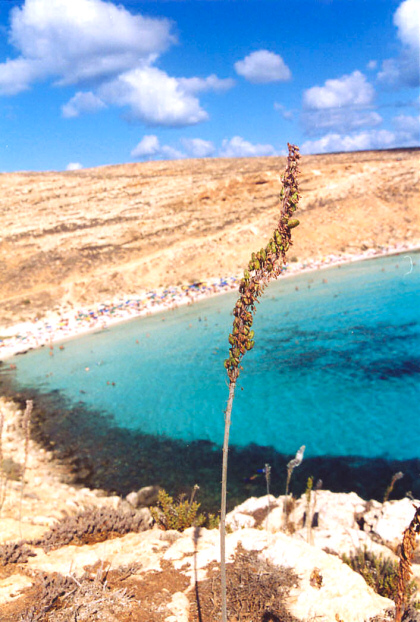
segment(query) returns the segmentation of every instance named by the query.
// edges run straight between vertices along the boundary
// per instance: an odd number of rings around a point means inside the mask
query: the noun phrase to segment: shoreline
[[[188,285],[167,287],[143,292],[139,295],[125,297],[95,304],[89,308],[83,307],[69,311],[59,311],[46,316],[36,322],[27,322],[14,325],[6,329],[1,329],[0,348],[0,362],[31,350],[71,339],[100,330],[105,330],[118,323],[152,315],[159,312],[171,310],[183,305],[191,305],[204,299],[232,292],[237,289],[242,276],[231,276],[210,279]],[[348,254],[338,255],[332,254],[317,260],[310,259],[306,261],[286,264],[279,278],[293,276],[339,265],[347,264],[374,258],[400,254],[406,252],[420,250],[420,243],[411,244],[401,243],[390,247],[366,250],[353,255]]]

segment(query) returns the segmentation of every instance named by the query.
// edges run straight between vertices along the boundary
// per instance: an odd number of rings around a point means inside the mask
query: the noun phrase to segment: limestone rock
[[[154,505],[157,503],[160,486],[147,486],[140,489],[137,493],[137,503],[138,503],[137,507],[141,507],[144,506],[149,507]]]
[[[366,509],[366,502],[354,492],[348,493],[334,493],[328,490],[321,490],[311,494],[311,513],[313,516],[316,512],[318,525],[319,529],[335,529],[339,526],[352,529],[358,529],[356,518],[359,514],[363,514]],[[305,495],[301,495],[303,496],[297,501],[294,509],[291,514],[290,519],[296,526],[304,524],[304,515],[307,510],[307,504]]]
[[[329,555],[301,541],[291,538],[283,533],[270,534],[262,530],[248,529],[241,529],[228,535],[226,540],[227,562],[231,561],[239,544],[248,551],[259,551],[262,557],[279,566],[292,568],[300,578],[300,585],[291,591],[288,603],[290,612],[303,621],[315,619],[325,622],[336,622],[336,615],[348,622],[362,622],[376,615],[383,615],[394,607],[392,601],[379,596],[368,587],[362,577],[355,573],[335,556]],[[187,530],[181,538],[165,552],[164,558],[173,562],[176,568],[181,569],[191,577],[192,584],[205,578],[209,564],[220,559],[218,531],[202,529],[198,537],[194,534],[194,530]],[[319,589],[312,585],[311,578],[316,568],[323,580]]]
[[[160,490],[159,486],[146,486],[137,491],[130,492],[125,498],[128,503],[134,508],[147,507],[153,506],[157,503],[159,491]]]
[[[32,585],[32,581],[26,576],[19,574],[15,574],[11,576],[0,580],[0,605],[9,601],[15,599],[19,597],[22,590]]]
[[[176,592],[173,596],[171,602],[167,606],[168,609],[173,612],[173,615],[165,618],[165,622],[188,622],[189,602],[188,598],[184,593],[180,592]]]
[[[134,491],[133,491],[128,494],[127,494],[125,498],[126,500],[132,507],[137,508],[138,506],[138,493]]]
[[[264,527],[274,530],[278,529],[282,523],[280,515],[283,510],[283,497],[276,498],[272,495],[266,495],[258,498],[250,497],[226,515],[226,524],[233,529],[258,526],[264,524]],[[265,519],[271,517],[271,522],[267,523]]]
[[[226,525],[230,528],[235,530],[238,529],[253,527],[255,526],[256,522],[255,518],[251,515],[235,511],[231,516],[226,516]]]
[[[309,516],[318,515],[310,531],[307,524],[308,507],[305,496],[295,500],[287,517],[289,533],[285,533],[285,497],[267,496],[249,499],[228,514],[228,524],[233,530],[226,538],[227,563],[232,563],[241,546],[280,567],[291,567],[300,578],[300,584],[290,592],[287,604],[289,611],[302,621],[336,622],[337,618],[349,622],[363,622],[378,615],[380,620],[388,620],[386,612],[394,607],[391,602],[373,593],[361,577],[340,561],[338,555],[364,545],[375,551],[393,556],[392,550],[374,541],[379,538],[394,547],[414,514],[411,501],[366,502],[353,493],[345,494],[320,491],[312,497]],[[24,564],[26,576],[19,575],[19,568],[9,567],[15,574],[0,580],[0,603],[5,606],[18,597],[20,590],[31,585],[31,578],[39,571],[77,577],[82,575],[87,567],[108,563],[112,569],[130,568],[132,580],[153,576],[153,585],[166,587],[166,576],[177,577],[172,593],[168,593],[162,602],[163,619],[169,622],[188,622],[188,596],[194,593],[195,583],[206,579],[214,565],[220,563],[220,538],[218,530],[191,528],[182,533],[154,528],[140,533],[130,533],[122,537],[80,546],[69,545],[47,552],[32,546],[35,555]],[[62,482],[56,467],[45,454],[31,447],[36,459],[28,463],[22,508],[23,522],[18,521],[20,486],[11,486],[2,510],[2,542],[19,541],[20,533],[29,539],[40,537],[52,522],[70,510],[78,511],[89,505],[121,508],[131,500],[142,505],[151,503],[158,489],[152,486],[137,492],[126,501],[85,489],[77,489]],[[3,443],[4,455],[17,455],[22,444],[17,426],[13,437]],[[6,425],[12,425],[17,419],[16,409],[11,407],[5,410]],[[146,521],[150,521],[150,510],[144,505],[139,510]],[[420,576],[418,564],[413,564],[414,577]],[[7,406],[0,397],[0,407]],[[325,548],[337,554],[326,554]]]
[[[383,614],[393,608],[393,602],[378,595],[370,588],[366,584],[362,577],[353,571],[336,556],[329,555],[303,542],[290,538],[284,534],[278,533],[273,535],[270,544],[263,553],[265,558],[278,565],[292,567],[299,576],[301,580],[299,587],[291,591],[290,598],[290,613],[303,620],[317,619],[327,622],[335,622],[338,616],[348,622],[362,622],[376,615]],[[316,568],[323,581],[318,589],[312,585],[311,578]],[[243,541],[243,545],[247,548],[247,544]]]
[[[364,529],[369,532],[374,532],[386,543],[394,547],[401,543],[404,530],[408,527],[415,514],[412,500],[406,498],[399,500],[388,501],[364,515],[365,523]],[[413,503],[418,506],[419,505],[419,501]]]

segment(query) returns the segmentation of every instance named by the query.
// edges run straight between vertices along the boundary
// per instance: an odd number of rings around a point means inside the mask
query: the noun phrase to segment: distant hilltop
[[[110,166],[66,172],[21,172],[0,174],[0,203],[2,210],[0,304],[0,327],[34,319],[54,308],[68,309],[78,305],[89,305],[121,295],[135,294],[143,290],[199,281],[241,272],[251,251],[263,245],[272,232],[279,209],[280,178],[285,164],[285,157],[159,161]],[[301,162],[301,201],[298,216],[302,224],[297,230],[288,259],[309,260],[332,254],[357,253],[362,250],[420,241],[418,201],[420,187],[419,150],[415,148],[379,151],[303,156]]]

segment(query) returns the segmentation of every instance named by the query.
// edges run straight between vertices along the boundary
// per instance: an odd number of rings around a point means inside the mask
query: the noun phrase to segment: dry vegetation
[[[0,241],[0,324],[4,326],[25,319],[31,320],[49,309],[97,302],[122,294],[138,293],[141,289],[195,281],[239,272],[253,249],[260,247],[277,218],[280,177],[285,165],[285,158],[267,158],[195,160],[129,164],[70,172],[18,173],[0,175],[0,206],[2,225]],[[357,252],[362,248],[420,241],[418,209],[419,183],[419,150],[404,150],[311,156],[303,156],[301,163],[301,223],[291,254],[301,259],[340,252]]]
[[[267,622],[299,622],[296,618],[289,613],[285,605],[290,589],[299,584],[299,577],[290,569],[277,567],[267,561],[260,559],[256,551],[250,552],[238,547],[233,563],[228,564],[227,570],[228,618],[230,622],[250,621]],[[202,622],[206,620],[221,620],[220,575],[219,564],[214,564],[208,571],[208,578],[196,585],[195,593],[191,593],[190,599],[191,611],[191,622]]]

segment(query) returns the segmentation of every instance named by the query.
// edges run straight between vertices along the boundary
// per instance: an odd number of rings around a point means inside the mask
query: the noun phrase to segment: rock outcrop
[[[158,622],[192,622],[218,619],[220,543],[218,529],[190,528],[183,533],[147,528],[150,515],[144,506],[141,510],[141,531],[137,533],[92,535],[61,546],[45,536],[57,522],[88,507],[102,508],[101,516],[106,516],[106,508],[112,508],[111,514],[133,512],[133,505],[149,502],[157,490],[152,487],[129,497],[134,503],[96,491],[74,488],[62,482],[63,475],[48,455],[30,441],[23,493],[21,481],[10,481],[0,519],[0,605],[4,622],[14,621],[37,605],[46,612],[42,620],[70,620],[77,608],[79,620]],[[340,557],[362,547],[395,561],[397,546],[414,513],[413,502],[407,499],[382,503],[363,500],[354,493],[348,494],[319,490],[310,499],[305,495],[291,503],[283,496],[250,498],[228,514],[227,553],[231,616],[234,620],[240,602],[243,611],[265,612],[287,621],[356,622],[393,620],[393,601],[376,594]],[[3,458],[12,456],[18,465],[24,460],[20,422],[22,414],[16,406],[1,399],[0,406],[3,417]],[[420,578],[419,564],[413,563],[413,570],[417,584]],[[266,611],[258,598],[258,589],[263,589]],[[16,543],[3,558],[4,545]],[[260,587],[250,586],[256,572]]]

